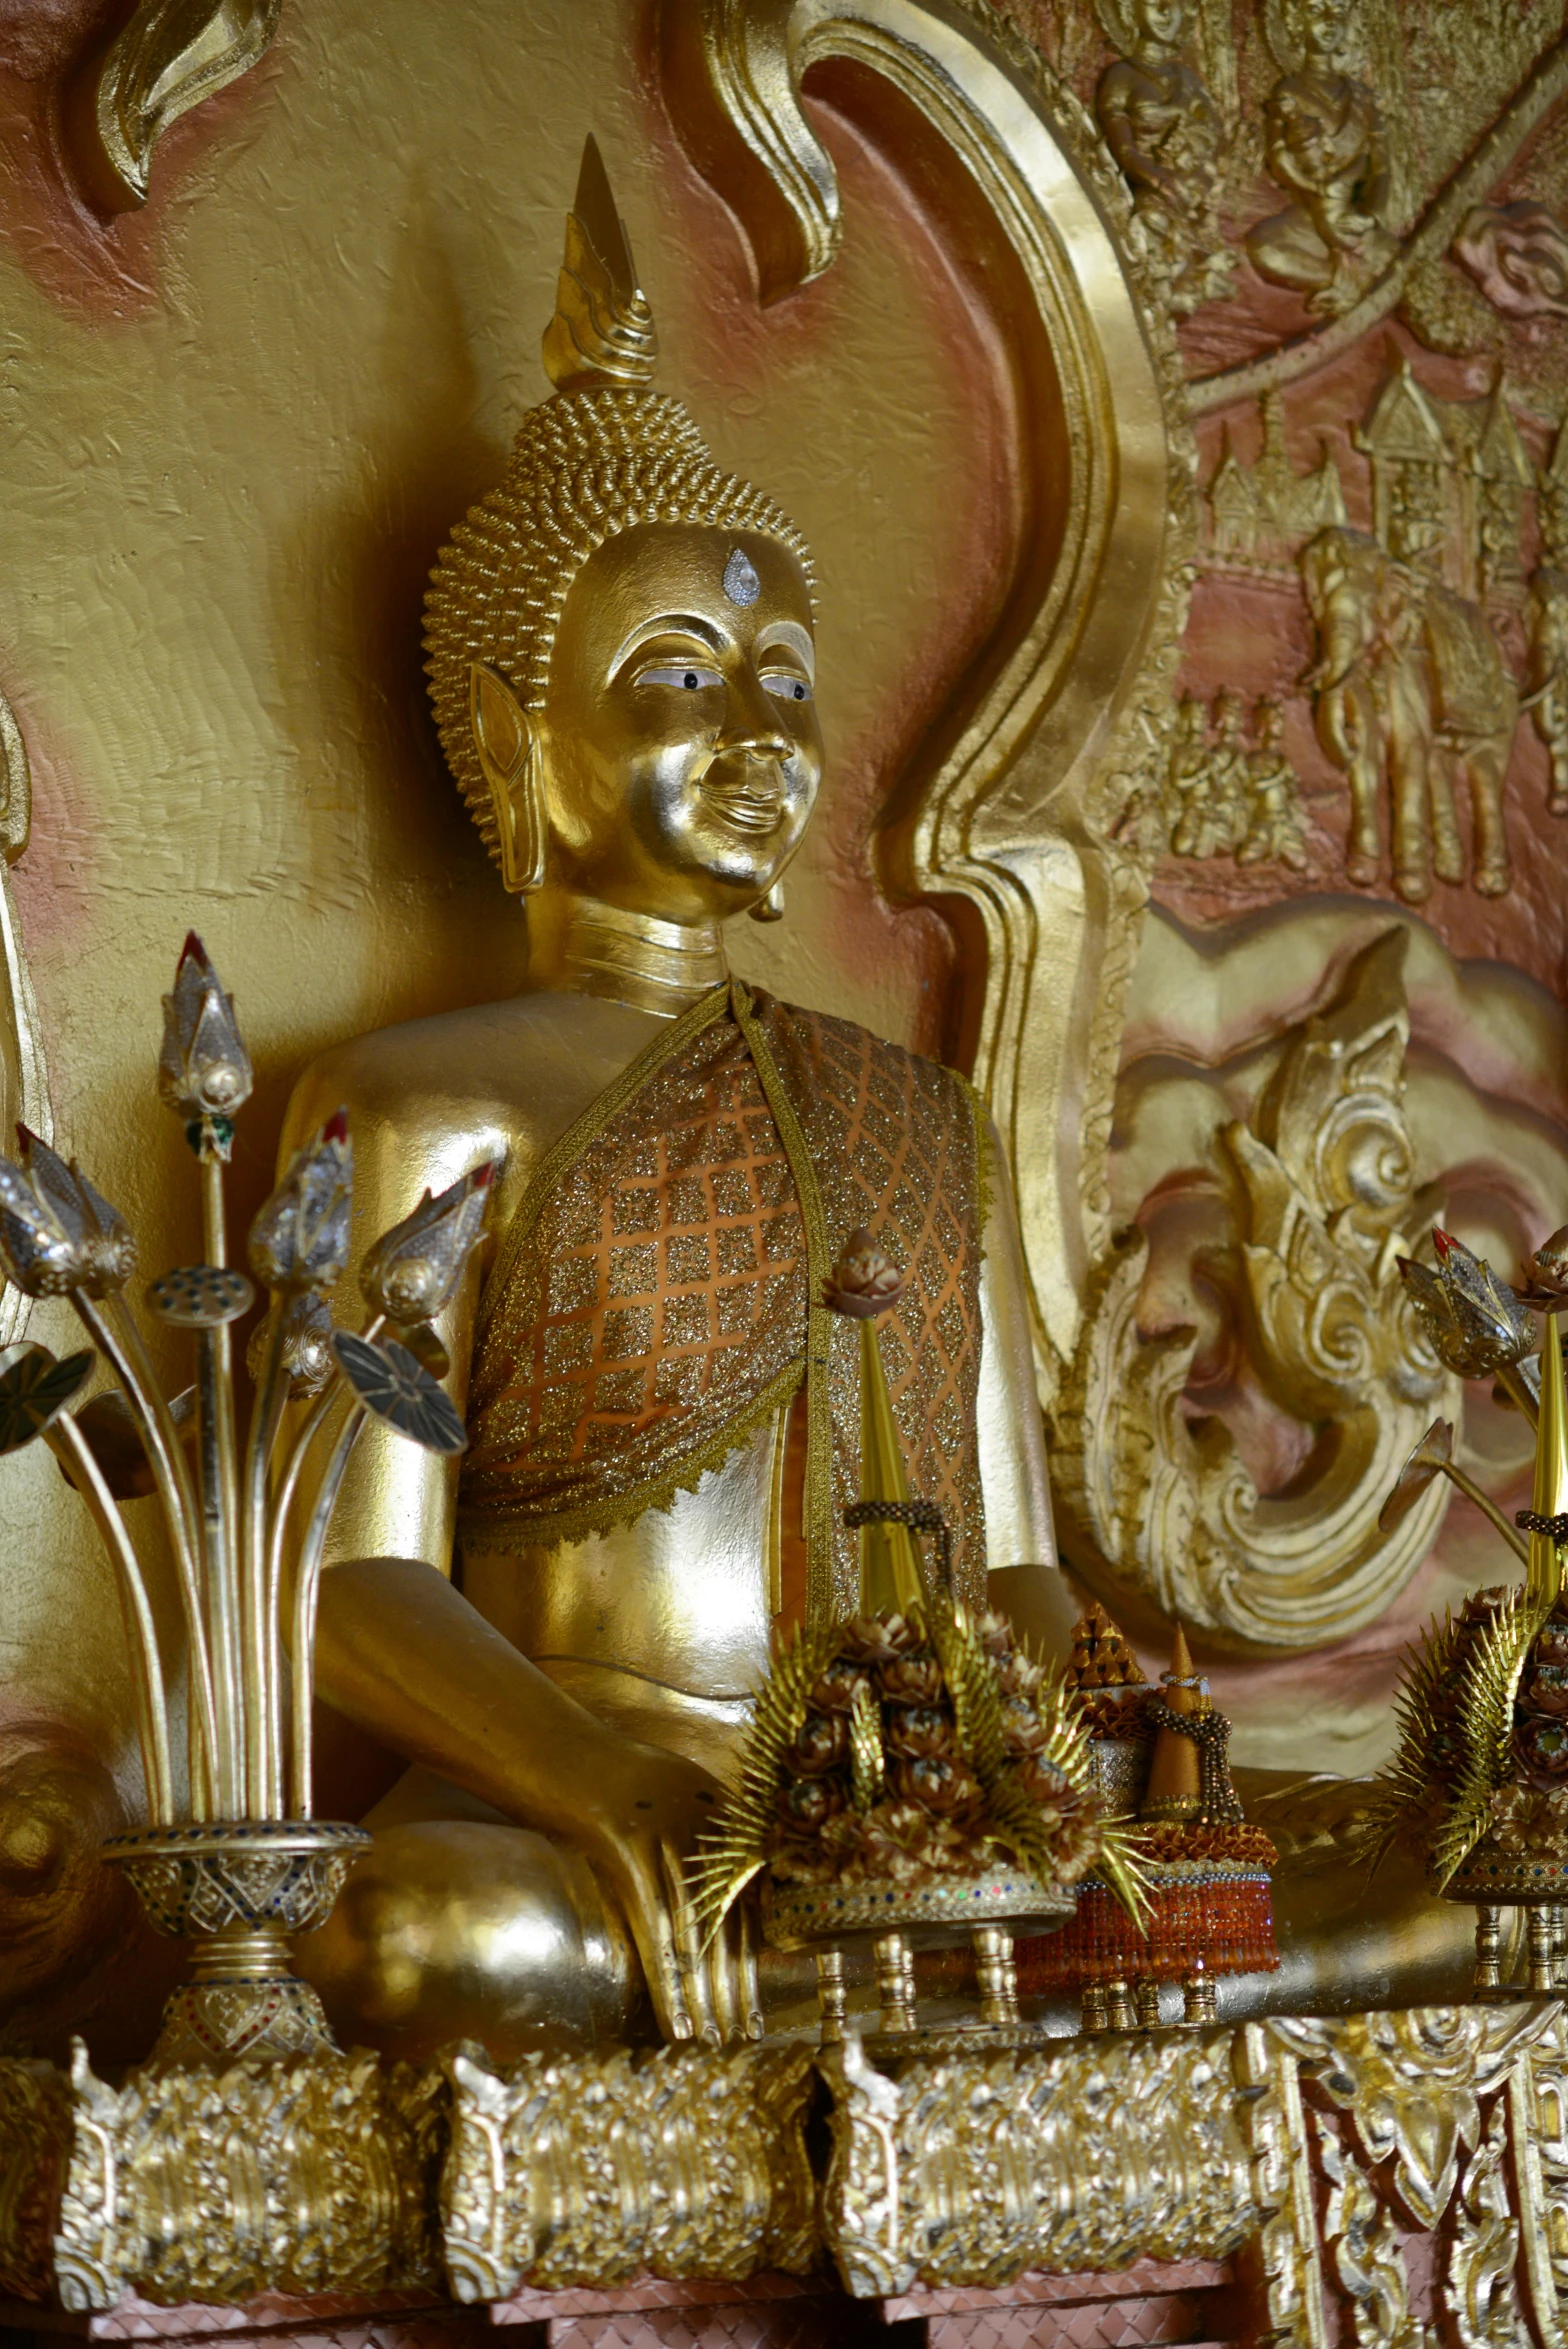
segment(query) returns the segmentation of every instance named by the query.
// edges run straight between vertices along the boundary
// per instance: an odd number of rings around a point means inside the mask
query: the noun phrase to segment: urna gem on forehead
[[[723,574],[723,588],[728,599],[737,606],[750,606],[756,602],[761,592],[761,582],[755,567],[742,549],[736,546],[729,554]]]

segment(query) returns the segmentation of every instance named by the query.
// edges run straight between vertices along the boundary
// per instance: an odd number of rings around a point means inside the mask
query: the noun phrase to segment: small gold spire
[[[1546,1314],[1541,1347],[1541,1389],[1535,1457],[1532,1511],[1539,1518],[1552,1518],[1568,1513],[1568,1409],[1565,1405],[1563,1356],[1557,1314]],[[1551,1535],[1531,1532],[1526,1587],[1530,1597],[1550,1606],[1561,1588],[1561,1552]]]
[[[1202,1809],[1202,1778],[1200,1752],[1193,1739],[1165,1725],[1157,1733],[1140,1814],[1143,1819],[1168,1820],[1193,1817]],[[1210,1711],[1209,1698],[1194,1669],[1182,1625],[1176,1624],[1170,1668],[1162,1677],[1162,1696],[1171,1713],[1187,1718]]]
[[[653,381],[658,355],[657,335],[648,301],[640,288],[624,222],[620,219],[596,141],[591,134],[586,138],[573,210],[568,214],[564,262],[558,280],[557,307],[543,335],[542,352],[546,372],[557,391],[647,387]]]

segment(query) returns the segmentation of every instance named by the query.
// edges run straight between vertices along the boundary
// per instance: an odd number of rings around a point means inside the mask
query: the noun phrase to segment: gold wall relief
[[[963,1031],[1013,1164],[1046,1366],[1070,1350],[1086,1266],[1103,1222],[1103,1102],[1143,883],[1135,856],[1110,836],[1163,734],[1193,526],[1190,452],[1181,429],[1179,376],[1165,302],[1122,180],[1078,98],[985,0],[798,0],[778,9],[707,0],[699,11],[669,0],[664,16],[665,96],[696,164],[742,220],[764,298],[777,297],[831,261],[837,229],[832,166],[800,112],[800,81],[816,71],[841,107],[880,120],[876,87],[902,101],[891,149],[916,157],[933,132],[957,204],[982,199],[1026,419],[1019,568],[981,674],[969,682],[885,817],[886,871],[901,893],[966,910]],[[825,78],[848,64],[860,79]]]
[[[1378,1518],[1400,1465],[1432,1418],[1460,1412],[1460,1387],[1429,1352],[1404,1298],[1395,1258],[1419,1248],[1435,1202],[1417,1193],[1414,1150],[1402,1103],[1409,1022],[1403,983],[1406,937],[1398,929],[1361,951],[1331,1002],[1286,1031],[1272,1076],[1246,1115],[1219,1127],[1221,1187],[1163,1192],[1096,1276],[1074,1359],[1053,1406],[1053,1453],[1069,1557],[1089,1576],[1127,1589],[1222,1643],[1281,1649],[1319,1646],[1377,1618],[1426,1555],[1447,1501],[1435,1483],[1400,1525],[1385,1533]],[[1207,1301],[1209,1323],[1146,1335],[1139,1318],[1177,1291]]]
[[[1385,216],[1368,215],[1366,232],[1358,228],[1355,204],[1345,205],[1330,175],[1309,159],[1305,172],[1290,157],[1287,123],[1271,141],[1277,170],[1302,182],[1276,233],[1248,253],[1261,272],[1314,293],[1330,321],[1310,334],[1279,339],[1274,348],[1227,365],[1195,369],[1187,388],[1191,414],[1208,414],[1315,373],[1350,351],[1363,336],[1405,305],[1419,333],[1443,320],[1441,299],[1435,321],[1420,296],[1472,212],[1508,173],[1516,158],[1568,91],[1568,40],[1547,44],[1491,123],[1475,125],[1480,135],[1419,206],[1416,219],[1398,234],[1389,234],[1386,160],[1379,164],[1385,126],[1379,93],[1326,61],[1325,83],[1343,84],[1350,183],[1372,193]],[[1337,22],[1342,37],[1350,13],[1335,0],[1322,9],[1306,1],[1307,12]],[[1300,244],[1324,274],[1320,287],[1303,274],[1290,247]],[[1437,109],[1464,135],[1461,109],[1440,96]],[[1276,86],[1282,97],[1295,77],[1287,71]],[[1287,34],[1281,44],[1287,58],[1297,52]],[[1311,121],[1311,101],[1303,109],[1302,130]],[[1321,225],[1312,217],[1328,200]]]
[[[1214,97],[1183,51],[1189,28],[1181,5],[1149,5],[1147,0],[1098,0],[1097,15],[1118,55],[1100,77],[1094,106],[1109,151],[1132,191],[1136,219],[1146,241],[1149,258],[1173,315],[1182,316],[1228,292],[1236,261],[1225,245],[1220,223],[1225,157],[1231,129]]]
[[[1392,187],[1387,132],[1375,94],[1345,69],[1354,20],[1346,0],[1266,0],[1263,23],[1279,76],[1264,103],[1265,151],[1268,170],[1288,202],[1247,232],[1247,251],[1260,276],[1306,294],[1309,310],[1332,317],[1347,311],[1395,255],[1397,244],[1387,226]]]
[[[240,78],[266,53],[279,24],[283,0],[140,0],[130,18],[115,35],[106,53],[91,65],[70,112],[78,156],[91,193],[109,211],[137,208],[147,202],[154,149],[175,121]]]

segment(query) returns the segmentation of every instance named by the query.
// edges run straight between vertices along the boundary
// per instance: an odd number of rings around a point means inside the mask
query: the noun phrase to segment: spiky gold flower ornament
[[[1433,1890],[1479,1908],[1477,1990],[1499,1989],[1498,1909],[1521,1904],[1530,1911],[1530,1986],[1555,1987],[1558,1922],[1568,1887],[1568,1604],[1562,1567],[1568,1543],[1568,1409],[1557,1307],[1566,1300],[1561,1233],[1529,1258],[1519,1290],[1505,1289],[1486,1265],[1450,1240],[1440,1252],[1443,1275],[1458,1263],[1453,1295],[1432,1310],[1449,1317],[1453,1365],[1471,1376],[1501,1375],[1513,1399],[1537,1422],[1533,1506],[1519,1515],[1527,1547],[1483,1495],[1475,1494],[1525,1565],[1524,1583],[1483,1588],[1432,1624],[1411,1661],[1396,1706],[1400,1740],[1377,1784],[1367,1839],[1374,1864],[1412,1832],[1424,1854]],[[1432,1473],[1453,1473],[1448,1458],[1450,1430],[1431,1430],[1401,1475],[1401,1487]],[[1529,1310],[1547,1308],[1541,1344],[1539,1403],[1519,1371],[1529,1344]]]
[[[845,1518],[861,1535],[861,1611],[852,1619],[804,1626],[782,1644],[758,1697],[738,1776],[705,1847],[692,1892],[703,1927],[714,1933],[732,1904],[761,1876],[763,1933],[777,1946],[828,1945],[848,1933],[874,1931],[891,1950],[908,1929],[983,1928],[999,1943],[1002,1920],[1056,1921],[1073,1910],[1072,1886],[1095,1867],[1137,1919],[1143,1906],[1137,1861],[1124,1827],[1101,1817],[1086,1729],[1063,1677],[1027,1654],[1002,1615],[972,1616],[954,1600],[946,1567],[948,1531],[935,1508],[911,1499],[876,1336],[876,1319],[902,1292],[895,1265],[867,1230],[853,1232],[824,1290],[828,1306],[859,1326],[863,1493]],[[989,1946],[985,1956],[999,1979],[1010,1980],[1010,1957]],[[914,1535],[934,1536],[934,1558],[922,1558]]]

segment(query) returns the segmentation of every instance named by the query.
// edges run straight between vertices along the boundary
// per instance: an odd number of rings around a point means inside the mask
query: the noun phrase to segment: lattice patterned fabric
[[[905,1296],[883,1324],[883,1349],[914,1490],[941,1505],[955,1528],[958,1587],[983,1586],[984,1549],[974,1409],[979,1367],[980,1168],[973,1098],[960,1078],[851,1026],[736,990],[718,992],[655,1042],[549,1155],[513,1222],[481,1311],[460,1504],[461,1530],[503,1548],[570,1539],[664,1505],[721,1460],[800,1385],[809,1344],[823,1351],[820,1407],[829,1416],[833,1524],[813,1562],[813,1606],[854,1606],[858,1550],[836,1521],[859,1487],[857,1351],[826,1312],[807,1312],[827,1267],[811,1263],[810,1226],[831,1258],[855,1224],[866,1224],[909,1273]],[[797,1132],[796,1164],[768,1104]]]
[[[959,1595],[971,1607],[984,1604],[985,1549],[975,1416],[981,1342],[978,1281],[985,1184],[974,1096],[951,1071],[882,1042],[857,1025],[759,998],[756,1009],[781,1077],[801,1120],[819,1186],[834,1257],[850,1231],[863,1224],[907,1275],[903,1297],[878,1325],[893,1414],[904,1442],[911,1491],[941,1507],[953,1532],[953,1572]],[[858,1599],[858,1543],[842,1526],[843,1510],[859,1496],[859,1348],[847,1326],[830,1317],[834,1580],[838,1602],[852,1607]]]

